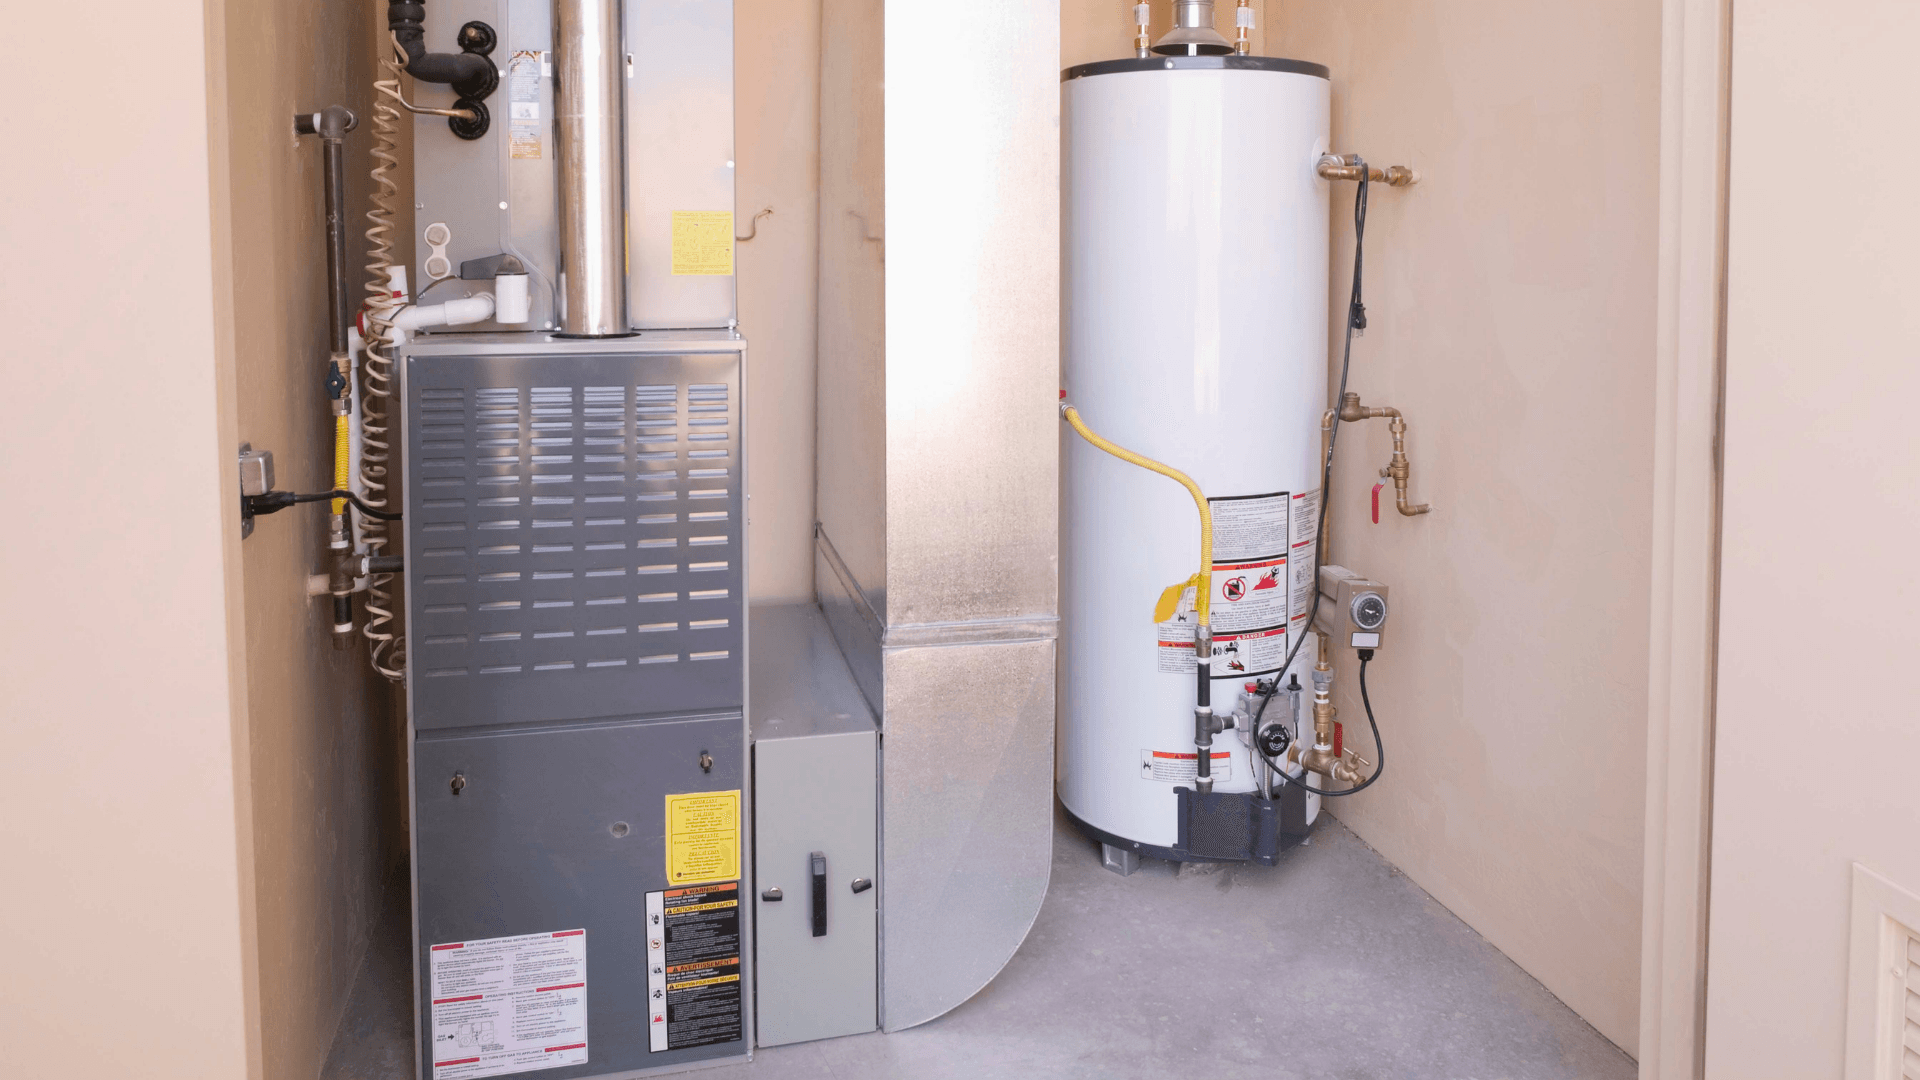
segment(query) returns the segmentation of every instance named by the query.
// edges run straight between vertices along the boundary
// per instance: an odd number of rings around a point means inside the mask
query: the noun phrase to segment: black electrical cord
[[[1339,791],[1324,790],[1288,776],[1283,765],[1267,755],[1256,736],[1252,743],[1254,749],[1284,782],[1300,787],[1307,792],[1325,797],[1339,797],[1357,794],[1376,783],[1384,775],[1384,748],[1370,702],[1366,679],[1367,667],[1373,655],[1373,649],[1358,650],[1360,662],[1359,681],[1363,702],[1375,744],[1376,760],[1373,773],[1364,781],[1354,787]],[[1264,711],[1264,700],[1260,711]]]
[[[1331,474],[1341,422],[1340,409],[1344,399],[1350,371],[1354,331],[1367,327],[1362,288],[1365,227],[1369,200],[1368,166],[1357,155],[1351,160],[1358,165],[1359,176],[1354,207],[1355,253],[1340,380],[1333,404],[1333,421],[1324,462],[1314,546],[1313,597],[1305,627],[1291,647],[1274,680],[1267,685],[1253,719],[1254,750],[1271,766],[1275,764],[1258,746],[1258,734],[1265,709],[1278,690],[1278,677],[1291,667],[1317,617],[1321,599],[1318,576],[1322,567],[1324,528],[1330,502]],[[1357,793],[1374,783],[1383,771],[1384,753],[1369,701],[1367,711],[1380,763],[1373,775],[1359,786],[1339,792],[1324,791],[1289,776],[1284,768],[1274,767],[1282,783],[1293,784],[1311,793],[1335,797]],[[1365,670],[1372,650],[1363,650],[1361,664],[1362,697],[1366,701]]]
[[[380,510],[365,503],[358,494],[344,490],[334,490],[325,493],[302,494],[280,491],[271,491],[262,495],[245,497],[248,512],[254,516],[270,514],[293,505],[344,499],[364,515],[384,521],[403,521],[403,514]]]

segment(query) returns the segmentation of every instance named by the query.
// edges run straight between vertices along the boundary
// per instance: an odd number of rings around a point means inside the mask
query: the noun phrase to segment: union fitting
[[[1328,154],[1321,157],[1316,170],[1319,176],[1330,181],[1358,181],[1364,178],[1370,182],[1385,183],[1392,187],[1408,187],[1420,182],[1420,175],[1409,167],[1397,165],[1383,169],[1365,164],[1358,155],[1340,155]]]

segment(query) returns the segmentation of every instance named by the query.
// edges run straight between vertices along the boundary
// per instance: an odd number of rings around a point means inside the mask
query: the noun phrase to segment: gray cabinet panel
[[[664,805],[666,795],[742,788],[742,719],[737,715],[421,739],[414,749],[417,1014],[424,1026],[433,1013],[428,974],[435,944],[577,929],[587,930],[589,1063],[531,1073],[543,1080],[606,1076],[746,1054],[746,1037],[715,1045],[655,1052],[649,1046],[646,894],[666,888]],[[421,1039],[420,1077],[432,1077],[431,1038]],[[702,753],[712,757],[711,772],[701,768]]]
[[[757,1044],[769,1046],[871,1031],[877,1028],[877,918],[879,893],[876,831],[877,735],[869,730],[789,739],[761,740],[755,746],[755,863],[757,963]],[[817,906],[812,859],[824,855],[824,913]],[[858,893],[852,887],[861,879],[874,884]],[[781,900],[765,899],[771,889],[780,889]]]

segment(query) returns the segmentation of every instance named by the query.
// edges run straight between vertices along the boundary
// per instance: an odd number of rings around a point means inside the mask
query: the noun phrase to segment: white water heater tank
[[[1307,628],[1320,483],[1320,419],[1328,404],[1329,185],[1315,170],[1329,143],[1329,81],[1324,66],[1240,55],[1112,60],[1069,69],[1063,84],[1064,391],[1089,426],[1113,442],[1187,472],[1210,497],[1214,518],[1214,710],[1230,715],[1247,683],[1296,673],[1307,688],[1316,645],[1309,639],[1286,673],[1278,665]],[[1175,787],[1195,786],[1195,680],[1190,609],[1156,624],[1156,599],[1200,566],[1198,513],[1182,486],[1093,448],[1063,425],[1063,651],[1057,774],[1061,801],[1088,834],[1138,852],[1173,858],[1178,826]],[[1215,793],[1255,791],[1255,757],[1238,732],[1215,736],[1211,765]],[[1283,695],[1269,705],[1268,722],[1287,710]]]

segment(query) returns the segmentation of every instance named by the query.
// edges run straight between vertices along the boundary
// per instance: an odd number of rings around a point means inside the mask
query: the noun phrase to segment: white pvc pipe
[[[406,307],[391,317],[391,324],[397,328],[410,331],[436,326],[454,326],[486,321],[492,318],[495,310],[495,300],[492,294],[483,293],[476,296],[456,299],[435,305]]]

